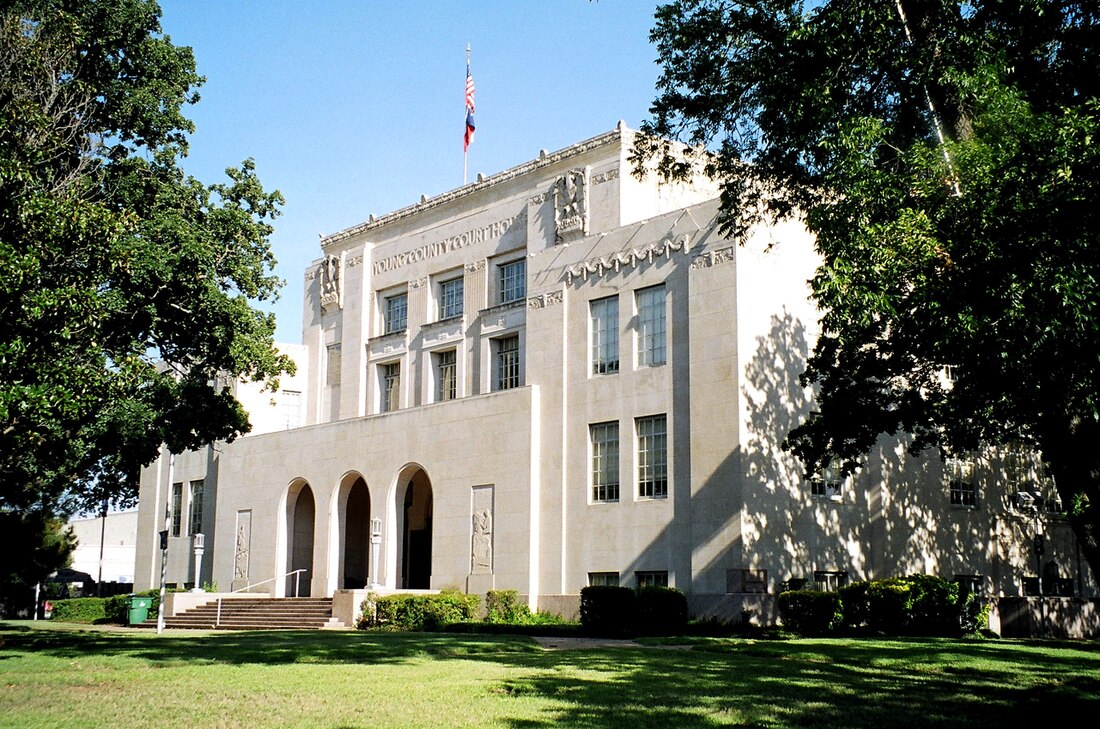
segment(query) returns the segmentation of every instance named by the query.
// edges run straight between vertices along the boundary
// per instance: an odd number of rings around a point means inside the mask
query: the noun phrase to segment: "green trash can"
[[[129,603],[129,624],[134,625],[142,623],[148,619],[149,613],[152,603],[152,598],[148,596],[131,595]]]

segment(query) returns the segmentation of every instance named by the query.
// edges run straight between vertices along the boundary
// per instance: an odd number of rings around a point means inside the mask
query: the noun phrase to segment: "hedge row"
[[[832,632],[870,632],[891,635],[953,636],[977,632],[988,627],[986,609],[976,595],[960,595],[959,585],[934,576],[920,574],[879,580],[856,582],[841,588],[838,593],[812,590],[785,591],[779,595],[778,606],[783,625],[790,630],[806,635],[822,635]]]
[[[624,637],[634,635],[672,635],[681,634],[687,626],[688,613],[686,597],[678,590],[662,587],[650,587],[635,591],[625,587],[599,586],[589,586],[581,590],[580,618],[583,630],[586,634],[607,637]]]
[[[51,601],[53,608],[51,619],[56,621],[91,624],[106,623],[125,625],[129,623],[129,605],[130,595],[117,595],[104,598],[90,597],[61,599]],[[152,604],[149,611],[149,617],[156,617],[159,609],[159,588],[135,594],[152,598]]]
[[[480,600],[477,595],[469,595],[456,591],[444,591],[438,594],[418,595],[399,594],[382,596],[370,592],[362,605],[362,613],[355,626],[361,629],[382,627],[403,630],[423,630],[434,631],[442,629],[446,625],[471,621],[477,616]]]

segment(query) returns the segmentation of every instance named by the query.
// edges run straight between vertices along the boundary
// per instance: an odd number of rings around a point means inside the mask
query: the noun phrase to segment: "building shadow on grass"
[[[34,652],[66,658],[112,654],[166,665],[389,664],[426,660],[489,661],[506,667],[505,678],[486,687],[504,701],[538,699],[549,703],[545,720],[514,719],[509,724],[517,729],[540,727],[625,727],[800,726],[891,727],[1033,726],[1054,716],[1095,716],[1100,709],[1100,650],[1095,643],[1022,643],[1009,641],[881,640],[758,641],[737,639],[696,639],[675,648],[640,646],[547,651],[523,636],[291,631],[161,635],[4,628],[1,655]]]

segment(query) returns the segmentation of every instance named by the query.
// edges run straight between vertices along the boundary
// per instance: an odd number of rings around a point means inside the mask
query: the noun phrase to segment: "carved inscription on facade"
[[[521,214],[493,222],[487,225],[438,241],[421,245],[409,251],[396,254],[374,261],[372,268],[374,275],[397,269],[411,263],[416,263],[461,249],[473,244],[477,244],[502,237],[513,225],[525,215]]]
[[[471,547],[471,574],[491,574],[493,570],[493,557],[494,487],[489,485],[473,487],[471,497],[472,516],[471,521],[472,528]]]
[[[588,234],[589,222],[589,168],[570,170],[556,182],[553,190],[554,200],[554,215],[557,238],[560,241],[574,240]]]

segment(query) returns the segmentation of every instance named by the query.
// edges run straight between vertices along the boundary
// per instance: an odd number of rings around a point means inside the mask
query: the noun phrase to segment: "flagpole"
[[[468,144],[464,144],[463,182],[464,187],[467,183],[468,179]],[[469,78],[470,72],[471,50],[470,44],[467,44],[466,52],[467,72],[467,79]],[[464,109],[465,114],[469,112],[468,103]]]

